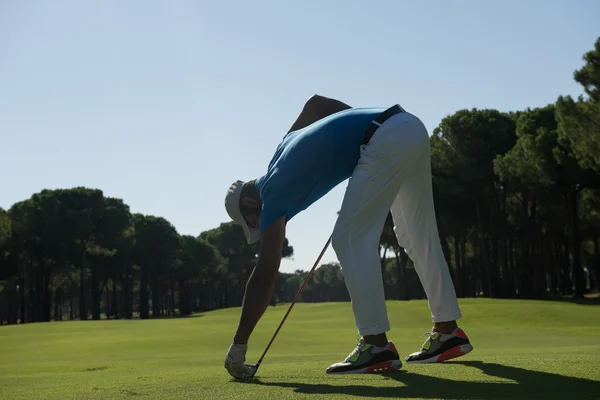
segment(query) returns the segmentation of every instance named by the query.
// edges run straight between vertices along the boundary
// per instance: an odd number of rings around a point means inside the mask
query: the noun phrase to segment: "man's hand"
[[[232,344],[229,349],[225,361],[225,367],[231,376],[237,379],[245,379],[253,377],[256,372],[256,368],[252,366],[245,364],[245,357],[247,349],[247,345]]]

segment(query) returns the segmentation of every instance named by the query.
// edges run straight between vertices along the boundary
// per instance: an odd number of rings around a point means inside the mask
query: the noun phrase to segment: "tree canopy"
[[[577,297],[600,286],[600,37],[583,57],[584,64],[572,76],[585,93],[576,99],[558,95],[556,102],[509,112],[476,108],[459,110],[443,118],[431,135],[433,187],[440,239],[459,297],[551,298],[568,296]],[[0,325],[67,319],[150,318],[179,315],[241,305],[246,283],[257,261],[258,244],[247,245],[241,227],[229,222],[195,235],[181,235],[166,218],[132,212],[123,199],[106,197],[99,188],[78,187],[53,190],[44,189],[4,210],[0,208]],[[426,297],[411,261],[394,237],[392,218],[389,214],[378,246],[387,299],[406,300]],[[330,263],[319,266],[301,296],[300,301],[349,301],[342,265]],[[291,273],[279,273],[272,304],[292,301],[308,272],[298,270]],[[294,249],[286,238],[282,257],[292,257]]]

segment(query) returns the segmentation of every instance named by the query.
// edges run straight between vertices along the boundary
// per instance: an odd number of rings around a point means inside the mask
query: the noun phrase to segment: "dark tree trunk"
[[[506,295],[510,298],[514,298],[516,294],[515,288],[514,275],[513,250],[513,241],[512,232],[507,235],[505,247],[505,270],[506,274],[505,283],[505,291]]]
[[[100,284],[98,276],[98,265],[91,265],[91,278],[92,310],[92,320],[100,320],[101,312],[101,305],[100,307],[101,299],[101,295]]]
[[[169,310],[170,314],[174,314],[175,312],[175,284],[173,279],[171,279],[170,281],[169,279],[169,284],[170,290],[169,288],[170,295],[170,299]]]
[[[44,280],[43,267],[41,263],[38,263],[38,268],[36,271],[35,288],[34,286],[35,292],[34,303],[32,304],[34,315],[34,322],[43,322],[44,306],[44,302],[43,302],[45,294],[44,291]]]
[[[595,264],[595,288],[596,290],[600,290],[600,236],[596,235],[594,238],[594,252],[595,258],[594,256]]]
[[[148,273],[146,267],[143,267],[140,276],[140,302],[139,306],[140,312],[140,318],[145,319],[149,318],[149,308],[147,284],[147,277]]]
[[[518,280],[517,285],[518,297],[522,298],[527,296],[527,289],[524,284],[527,280],[527,272],[529,269],[529,259],[528,255],[529,241],[529,228],[528,230],[529,222],[529,203],[524,195],[521,201],[521,208],[523,215],[523,221],[519,248],[520,250],[520,265],[518,269],[517,280]]]
[[[497,215],[496,214],[496,199],[494,194],[496,193],[494,186],[490,184],[488,196],[490,225],[490,262],[491,297],[495,297],[502,296],[501,273],[501,266],[498,260],[498,248],[496,226]]]
[[[389,244],[384,246],[379,246],[380,266],[381,272],[384,282],[384,293],[386,300],[390,299],[390,295],[385,277],[386,277],[385,267],[386,263],[386,258],[387,252],[389,248]]]
[[[534,285],[535,279],[535,268],[534,263],[532,260],[532,250],[535,244],[534,234],[535,218],[537,205],[537,201],[534,197],[530,204],[525,199],[522,204],[524,211],[524,221],[521,252],[522,252],[522,263],[519,284],[519,297],[528,298],[533,298],[535,295]]]
[[[450,248],[447,241],[447,237],[444,235],[440,235],[439,238],[445,259],[452,280],[455,285],[456,280],[454,271],[452,267],[451,259],[451,255]]]
[[[43,268],[41,264],[38,264],[38,268],[36,272],[35,287],[34,286],[35,292],[35,300],[32,306],[34,314],[34,322],[43,322],[44,304],[43,302],[44,298],[44,280],[42,268]]]
[[[569,257],[570,248],[569,247],[569,240],[568,236],[562,235],[562,243],[561,272],[562,280],[561,291],[563,295],[573,295],[573,282],[571,272]]]
[[[82,250],[81,263],[80,287],[79,304],[79,314],[80,320],[87,320],[88,316],[86,297],[87,297],[86,279],[87,269],[87,256],[85,246]]]
[[[501,208],[502,216],[500,238],[501,236],[502,244],[503,272],[504,272],[503,279],[503,291],[505,296],[510,298],[514,297],[514,294],[512,280],[512,273],[509,264],[509,236],[507,212],[506,208],[507,200],[507,190],[506,185],[503,184],[502,189],[502,204]]]
[[[455,279],[456,292],[458,297],[464,297],[464,285],[465,283],[463,274],[463,270],[461,266],[460,257],[460,240],[459,236],[455,234],[453,242],[454,258],[454,267],[456,271],[457,279]]]
[[[130,276],[126,276],[122,281],[123,302],[122,306],[123,312],[123,316],[127,319],[133,319],[133,296],[132,279]]]
[[[8,314],[8,303],[7,299],[8,295],[5,288],[4,291],[0,293],[0,326],[5,325],[5,321],[8,320],[7,314]]]
[[[58,311],[57,315],[55,315],[54,319],[60,321],[64,320],[63,319],[63,305],[64,307],[63,300],[63,294],[61,291],[60,302],[59,301],[58,304],[57,311]]]
[[[462,235],[460,243],[460,261],[462,274],[463,288],[463,293],[465,297],[475,297],[476,293],[470,267],[467,263],[467,237]]]
[[[27,322],[26,316],[27,302],[25,286],[26,285],[25,272],[24,268],[21,272],[19,284],[20,311],[19,319],[21,324]]]
[[[551,261],[552,276],[551,280],[552,284],[551,292],[553,296],[560,297],[560,261],[560,254],[558,241],[556,235],[552,234],[553,235],[549,235],[550,246],[549,253],[551,256],[550,263]]]
[[[483,225],[483,215],[481,207],[481,200],[479,197],[476,201],[476,209],[478,228],[478,232],[481,251],[482,268],[481,273],[483,288],[483,297],[494,297],[492,275],[490,269],[490,263],[487,240],[486,241]]]
[[[112,312],[111,313],[114,317],[115,319],[119,319],[121,316],[119,312],[118,301],[117,283],[117,279],[113,277],[112,282],[112,295],[111,308]]]
[[[36,314],[34,313],[35,309],[35,305],[37,301],[37,292],[35,287],[36,283],[37,276],[36,269],[32,267],[32,272],[28,283],[29,283],[27,303],[27,320],[31,322],[37,322]]]
[[[532,218],[533,219],[532,224],[533,240],[531,241],[532,245],[532,258],[533,272],[532,276],[533,294],[536,299],[543,299],[547,298],[546,267],[544,257],[544,239],[541,228],[541,224],[537,224],[535,218],[535,213],[533,213]]]
[[[530,242],[531,246],[530,254],[531,272],[532,297],[538,299],[547,298],[545,276],[545,269],[542,255],[543,241],[541,226],[537,221],[537,213],[538,209],[536,200],[532,203],[531,221],[530,232],[532,237]]]
[[[543,292],[542,294],[545,299],[550,295],[555,295],[552,291],[552,280],[553,272],[552,268],[551,249],[552,248],[549,237],[550,236],[547,232],[546,234],[541,234],[541,252],[540,257],[543,262],[543,267],[542,272],[543,272],[540,283],[542,286]]]
[[[514,237],[511,232],[508,239],[508,249],[509,255],[508,259],[509,263],[509,269],[511,277],[510,280],[511,289],[512,297],[516,296],[515,275],[515,260],[514,241]]]
[[[42,277],[43,288],[42,291],[42,305],[43,303],[42,312],[42,321],[47,322],[51,321],[52,313],[52,296],[51,273],[48,267]]]
[[[383,275],[385,272],[385,263],[387,252],[389,248],[388,244],[384,246],[380,246],[379,251],[380,257],[380,261],[381,271]]]
[[[574,297],[579,298],[584,296],[586,288],[584,273],[581,261],[581,237],[579,225],[578,207],[579,203],[579,192],[576,188],[572,188],[568,195],[566,200],[567,214],[567,221],[568,223],[571,243],[572,259],[572,264],[575,288]]]
[[[184,280],[180,279],[178,283],[179,295],[179,307],[181,315],[187,315],[191,314],[191,307],[189,299],[189,292]]]
[[[219,307],[221,308],[225,308],[227,303],[227,299],[228,285],[224,282],[223,281],[221,285],[221,289],[220,294],[218,291],[219,301],[220,299]]]
[[[108,280],[106,279],[103,284],[103,291],[105,299],[105,309],[106,319],[110,319],[112,316],[112,312],[111,314],[112,308],[111,293],[108,284]]]
[[[152,277],[152,317],[155,318],[161,316],[161,303],[159,279],[158,272],[153,270]]]
[[[406,274],[406,268],[408,257],[403,248],[398,246],[394,248],[394,252],[397,270],[397,295],[399,300],[408,300],[408,282]]]
[[[53,319],[56,321],[60,320],[60,311],[59,311],[61,303],[61,291],[60,289],[56,289],[54,295],[54,306]]]
[[[18,294],[15,282],[13,282],[12,290],[9,303],[9,317],[8,324],[17,324],[18,322],[20,310],[19,303]]]

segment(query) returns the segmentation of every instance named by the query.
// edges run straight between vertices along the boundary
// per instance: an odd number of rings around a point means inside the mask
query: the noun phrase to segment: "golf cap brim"
[[[250,228],[247,224],[242,216],[240,209],[240,199],[243,186],[245,182],[238,180],[231,185],[227,191],[225,199],[225,208],[230,218],[236,223],[242,226],[248,245],[258,241],[260,237],[260,232],[258,228]]]

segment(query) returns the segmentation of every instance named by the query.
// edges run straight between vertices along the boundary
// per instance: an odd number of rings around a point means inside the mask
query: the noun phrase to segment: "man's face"
[[[245,221],[250,228],[258,228],[259,222],[259,205],[257,201],[251,197],[241,197],[242,214]]]
[[[257,215],[253,213],[243,216],[247,224],[250,228],[258,228],[259,224],[259,219],[258,215]]]

